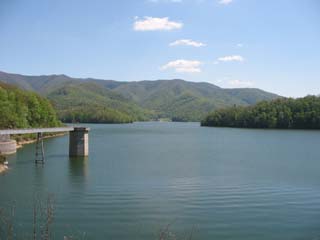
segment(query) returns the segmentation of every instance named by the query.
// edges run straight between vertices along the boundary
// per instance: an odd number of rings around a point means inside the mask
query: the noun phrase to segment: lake
[[[168,225],[172,238],[182,239],[192,234],[192,239],[216,240],[313,240],[320,239],[320,131],[284,130],[262,130],[219,128],[203,128],[197,123],[174,123],[149,122],[124,125],[105,125],[85,124],[90,127],[89,140],[90,156],[86,159],[68,159],[68,135],[45,140],[46,161],[44,166],[34,165],[35,144],[26,145],[8,159],[10,170],[0,176],[0,207],[7,209],[15,207],[14,226],[17,237],[24,238],[32,236],[33,206],[36,198],[44,201],[50,195],[54,199],[53,239],[61,239],[65,236],[73,236],[80,239],[149,239],[158,239],[160,230]]]

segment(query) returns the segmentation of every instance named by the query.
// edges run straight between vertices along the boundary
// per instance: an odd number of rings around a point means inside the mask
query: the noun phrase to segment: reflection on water
[[[72,177],[76,177],[85,179],[87,177],[88,173],[88,161],[89,161],[88,157],[70,157],[69,160],[69,164],[70,176]]]
[[[34,165],[35,149],[34,144],[27,145],[8,158],[10,171],[0,176],[0,208],[15,203],[15,215],[19,224],[17,231],[32,232],[32,206],[35,195],[45,198],[52,193],[54,197],[54,220],[55,239],[62,239],[67,233],[81,238],[85,232],[86,239],[103,239],[132,240],[157,239],[157,234],[161,228],[174,221],[170,229],[180,237],[191,232],[195,225],[197,230],[193,239],[210,240],[214,239],[225,240],[281,240],[316,239],[320,234],[320,170],[320,131],[276,131],[217,128],[200,128],[198,123],[136,123],[124,125],[90,125],[90,158],[68,158],[68,136],[45,140],[46,161],[44,165]]]
[[[34,183],[37,184],[43,185],[44,181],[44,177],[45,177],[44,175],[46,174],[44,170],[45,166],[44,164],[37,164],[33,163],[34,165],[34,176],[33,174],[34,179]]]

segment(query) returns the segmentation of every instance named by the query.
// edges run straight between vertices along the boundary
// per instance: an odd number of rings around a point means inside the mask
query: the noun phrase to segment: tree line
[[[0,129],[28,128],[37,127],[53,127],[60,126],[61,124],[56,115],[55,111],[52,106],[50,102],[46,99],[33,92],[23,91],[13,86],[4,83],[0,83]]]
[[[221,109],[208,114],[201,122],[201,126],[229,127],[248,128],[268,128],[291,129],[320,129],[320,97],[314,96],[305,96],[307,97],[297,99],[289,98],[281,98],[271,101],[263,101],[253,106],[243,107],[237,106]]]
[[[70,109],[62,111],[59,111],[59,117],[62,122],[69,123],[111,123],[109,124],[116,123],[132,123],[135,119],[131,116],[122,112],[110,108],[98,106],[91,106],[87,105],[89,106],[74,107]]]

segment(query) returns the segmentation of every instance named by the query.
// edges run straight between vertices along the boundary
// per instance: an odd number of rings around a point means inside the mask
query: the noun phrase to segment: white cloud
[[[239,48],[242,48],[244,45],[242,43],[238,43],[236,46]]]
[[[197,42],[189,39],[180,39],[182,40],[177,40],[169,44],[169,46],[185,46],[202,47],[207,45],[201,42]]]
[[[230,86],[235,87],[251,87],[255,84],[252,83],[254,82],[248,81],[234,80],[230,80],[228,83]]]
[[[238,55],[229,55],[231,56],[226,56],[218,58],[217,61],[213,62],[216,64],[218,63],[216,62],[233,62],[231,61],[243,62],[244,60],[244,58],[242,56]]]
[[[162,70],[173,69],[177,72],[184,73],[197,73],[201,72],[200,65],[203,64],[199,61],[195,60],[190,60],[178,59],[180,60],[171,61],[161,67]]]
[[[179,29],[183,27],[183,24],[180,22],[169,21],[169,18],[167,17],[162,18],[150,17],[144,17],[144,19],[139,20],[139,18],[135,17],[134,28],[135,31],[167,31],[177,29]]]
[[[223,5],[227,5],[231,3],[232,3],[233,0],[220,0],[218,3]]]

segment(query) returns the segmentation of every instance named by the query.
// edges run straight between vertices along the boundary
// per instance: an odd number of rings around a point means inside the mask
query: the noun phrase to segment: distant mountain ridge
[[[278,95],[253,88],[225,89],[206,82],[190,82],[179,79],[129,82],[88,78],[74,78],[64,75],[52,75],[30,76],[0,72],[0,81],[18,86],[23,89],[37,92],[44,96],[48,97],[53,103],[57,110],[61,119],[67,121],[76,120],[80,120],[78,114],[90,109],[91,115],[95,108],[98,111],[114,111],[133,121],[167,118],[177,121],[200,121],[207,113],[220,108],[236,105],[247,106],[263,100],[272,100],[280,97]]]

